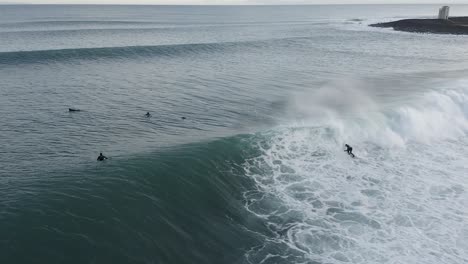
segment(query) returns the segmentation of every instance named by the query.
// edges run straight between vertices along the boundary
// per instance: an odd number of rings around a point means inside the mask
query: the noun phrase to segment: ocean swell
[[[85,48],[71,49],[49,50],[27,51],[5,52],[0,52],[0,64],[13,65],[21,64],[40,63],[65,62],[80,60],[118,59],[121,58],[139,58],[159,56],[175,56],[183,54],[185,55],[203,53],[213,53],[234,46],[234,43],[201,43],[199,44],[178,44],[170,45],[148,46],[109,47],[97,48]]]

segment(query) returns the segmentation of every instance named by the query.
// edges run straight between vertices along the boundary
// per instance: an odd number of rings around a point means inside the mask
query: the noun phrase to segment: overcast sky
[[[43,4],[174,4],[172,5],[181,4],[210,4],[214,5],[233,4],[387,4],[402,3],[413,4],[422,3],[451,4],[461,3],[468,4],[468,0],[412,0],[28,0],[8,0],[4,1],[0,0],[0,3],[20,3]]]

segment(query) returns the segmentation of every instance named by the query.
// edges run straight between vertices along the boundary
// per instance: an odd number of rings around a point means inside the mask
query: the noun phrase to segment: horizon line
[[[258,4],[260,3],[252,4],[137,4],[115,3],[111,4],[103,3],[94,4],[90,3],[7,3],[9,2],[1,3],[0,1],[0,5],[70,5],[107,6],[316,6],[339,5],[439,5],[443,6],[448,5],[468,5],[468,3],[454,3],[450,4],[432,3],[341,3],[313,4],[315,3],[307,4]]]

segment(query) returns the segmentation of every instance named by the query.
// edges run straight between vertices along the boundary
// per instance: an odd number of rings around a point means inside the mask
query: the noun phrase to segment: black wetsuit
[[[345,151],[351,156],[354,157],[356,156],[352,153],[352,147],[346,144],[345,143],[346,149]]]
[[[108,158],[103,155],[101,153],[99,157],[98,155],[97,161],[102,161],[107,159]]]

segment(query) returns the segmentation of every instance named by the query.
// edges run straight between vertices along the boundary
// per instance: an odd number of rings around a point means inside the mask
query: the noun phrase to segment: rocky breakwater
[[[400,31],[422,33],[447,34],[464,35],[468,35],[468,17],[451,17],[447,20],[441,19],[407,19],[390,22],[383,23],[371,24],[372,27],[392,28],[395,30]]]

